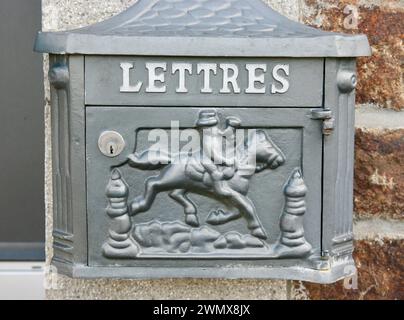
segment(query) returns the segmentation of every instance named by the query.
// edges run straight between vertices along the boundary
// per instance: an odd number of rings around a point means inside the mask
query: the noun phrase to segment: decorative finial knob
[[[357,77],[355,73],[351,71],[345,70],[340,70],[338,73],[337,77],[337,81],[339,90],[343,93],[349,93],[353,91],[356,87],[357,83]]]

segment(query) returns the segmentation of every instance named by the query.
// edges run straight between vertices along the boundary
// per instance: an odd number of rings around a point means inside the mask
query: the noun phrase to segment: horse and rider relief
[[[169,257],[182,258],[223,258],[227,259],[245,257],[272,258],[304,258],[310,256],[312,248],[305,238],[303,223],[306,210],[306,196],[307,190],[300,167],[294,167],[288,174],[280,191],[284,200],[282,209],[277,214],[278,235],[276,241],[271,241],[266,227],[261,220],[265,212],[258,210],[251,195],[251,185],[266,171],[274,173],[289,162],[284,153],[269,135],[267,130],[243,127],[243,119],[232,116],[223,117],[214,109],[207,109],[198,112],[193,129],[197,132],[199,148],[189,148],[176,152],[167,149],[151,147],[131,153],[123,165],[111,168],[111,174],[106,190],[107,205],[106,212],[110,220],[109,233],[102,249],[104,257],[108,259],[127,259]],[[171,210],[173,203],[177,209],[169,214],[178,218],[168,220],[150,215],[159,197],[167,194],[171,203],[159,204],[159,210]],[[133,194],[133,177],[140,174],[145,175],[143,193]]]

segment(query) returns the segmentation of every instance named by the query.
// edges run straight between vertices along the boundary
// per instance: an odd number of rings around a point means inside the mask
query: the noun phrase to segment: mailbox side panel
[[[85,119],[84,96],[84,56],[50,56],[51,107],[52,123],[53,197],[53,212],[54,216],[53,233],[53,246],[54,250],[53,263],[60,271],[71,275],[73,265],[87,265],[86,209],[85,186]]]
[[[332,110],[335,121],[335,128],[332,134],[324,137],[323,207],[323,234],[322,249],[324,258],[328,259],[332,265],[345,263],[342,276],[348,276],[356,270],[352,261],[353,242],[353,175],[354,161],[355,99],[356,71],[355,59],[326,59],[325,72],[325,107]]]

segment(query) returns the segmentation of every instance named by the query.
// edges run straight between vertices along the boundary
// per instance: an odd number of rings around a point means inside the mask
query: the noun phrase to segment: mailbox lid
[[[81,29],[63,32],[39,32],[35,47],[36,51],[58,54],[149,55],[196,56],[213,56],[310,57],[345,57],[368,56],[371,51],[366,36],[324,32],[287,19],[258,0],[174,0],[140,0],[126,11],[106,21]]]
[[[150,147],[149,134],[154,129],[170,132],[174,120],[181,130],[196,129],[202,112],[213,109],[199,108],[120,107],[86,107],[87,210],[88,228],[88,262],[90,267],[123,266],[155,268],[167,267],[196,268],[230,266],[296,266],[313,268],[312,258],[320,256],[321,244],[321,179],[322,155],[322,123],[309,117],[309,110],[301,108],[214,108],[221,120],[231,117],[239,119],[242,124],[239,130],[254,129],[265,134],[262,139],[271,141],[283,154],[286,163],[276,168],[258,173],[252,177],[247,195],[253,205],[267,235],[267,239],[263,241],[251,235],[245,216],[217,225],[209,223],[209,216],[219,208],[226,210],[225,202],[201,195],[191,187],[186,196],[195,204],[200,225],[196,225],[186,220],[183,207],[170,194],[172,187],[162,188],[147,211],[128,217],[126,210],[143,195],[149,182],[168,168],[132,168],[127,161],[129,156],[136,152],[141,153]],[[114,132],[119,134],[124,142],[120,146],[118,155],[110,157],[99,149],[99,139],[106,132]],[[300,173],[308,190],[306,196],[292,199],[285,195],[291,186],[303,190]],[[285,236],[290,237],[290,246],[285,253],[275,245],[281,239],[282,229]],[[136,255],[128,249],[127,238],[137,243],[139,250]],[[290,207],[296,215],[285,217],[284,210]],[[122,209],[117,216],[111,206]],[[169,276],[169,269],[158,276]],[[293,251],[304,246],[305,252]],[[139,276],[133,269],[133,277]],[[242,272],[236,276],[243,278]],[[196,272],[192,276],[203,275]],[[111,251],[109,245],[116,249]],[[305,247],[307,241],[309,248]]]

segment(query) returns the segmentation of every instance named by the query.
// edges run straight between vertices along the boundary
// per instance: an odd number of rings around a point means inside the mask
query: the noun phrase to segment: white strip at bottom
[[[44,278],[45,274],[43,262],[0,262],[0,300],[41,300],[45,299],[45,293]]]

